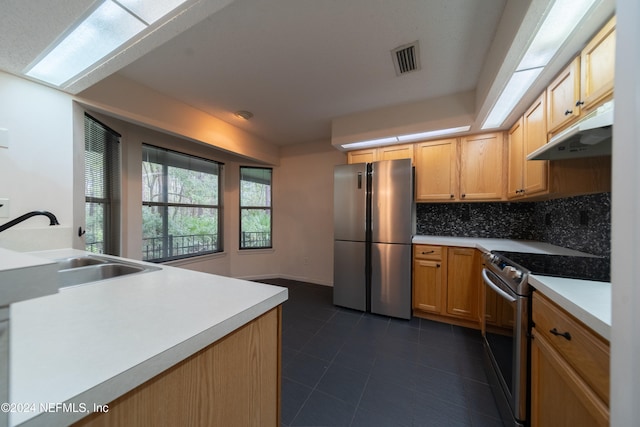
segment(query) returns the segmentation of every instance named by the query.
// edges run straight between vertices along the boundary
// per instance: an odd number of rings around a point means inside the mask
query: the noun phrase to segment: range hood
[[[526,160],[553,160],[611,155],[612,127],[613,123],[614,101],[609,101],[601,106],[595,111],[587,115],[577,123],[555,136],[546,144],[528,155]]]

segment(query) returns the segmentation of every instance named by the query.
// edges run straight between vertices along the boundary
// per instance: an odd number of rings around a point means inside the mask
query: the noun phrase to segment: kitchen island
[[[57,294],[11,304],[10,387],[10,426],[43,426],[66,425],[79,421],[93,425],[106,425],[114,421],[130,425],[136,417],[155,414],[159,417],[171,416],[190,417],[196,421],[223,422],[221,416],[234,412],[250,418],[252,425],[277,425],[279,400],[280,306],[288,297],[288,289],[170,267],[163,266],[159,270],[125,276],[62,289]],[[31,253],[47,259],[58,259],[87,254],[83,251],[65,249]],[[234,395],[239,387],[242,396]],[[172,419],[162,418],[166,424]]]

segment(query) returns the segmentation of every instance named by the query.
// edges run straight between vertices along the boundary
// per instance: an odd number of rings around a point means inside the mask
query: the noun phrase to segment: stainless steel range
[[[533,290],[528,283],[528,275],[533,274],[603,281],[610,281],[610,271],[609,258],[590,256],[567,256],[544,254],[495,251],[483,255],[484,266],[482,274],[485,285],[485,315],[482,327],[486,370],[505,425],[522,426],[527,424],[529,407],[529,394],[528,390],[530,361],[531,295]]]
[[[529,343],[530,303],[531,289],[528,284],[528,271],[497,254],[484,254],[484,266],[482,275],[485,285],[485,318],[483,328],[483,341],[485,349],[485,363],[488,376],[505,425],[525,425],[527,414],[527,393],[529,357]]]

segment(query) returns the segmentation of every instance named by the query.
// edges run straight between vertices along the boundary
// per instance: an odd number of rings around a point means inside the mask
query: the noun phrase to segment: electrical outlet
[[[0,198],[0,218],[10,218],[9,199],[7,198]]]
[[[579,220],[580,225],[584,225],[585,226],[589,224],[589,216],[587,211],[580,211],[579,214],[580,215]]]

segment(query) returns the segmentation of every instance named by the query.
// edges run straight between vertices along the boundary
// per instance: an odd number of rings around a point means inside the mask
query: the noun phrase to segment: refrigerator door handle
[[[357,179],[358,185],[358,189],[362,189],[362,173],[360,172],[359,171]]]

